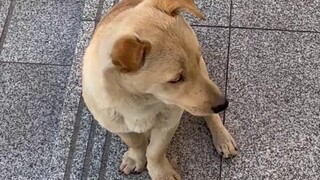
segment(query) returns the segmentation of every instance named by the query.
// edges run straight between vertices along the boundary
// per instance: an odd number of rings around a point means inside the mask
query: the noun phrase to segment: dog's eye
[[[172,84],[184,81],[184,78],[182,74],[179,74],[178,76],[168,82],[171,83],[172,83]]]

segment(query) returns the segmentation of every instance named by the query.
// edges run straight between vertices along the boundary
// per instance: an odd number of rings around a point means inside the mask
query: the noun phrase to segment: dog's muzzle
[[[224,104],[219,105],[215,107],[213,107],[211,108],[214,113],[218,113],[224,111],[226,109],[227,109],[229,102],[228,104],[228,100],[226,100],[225,99]]]

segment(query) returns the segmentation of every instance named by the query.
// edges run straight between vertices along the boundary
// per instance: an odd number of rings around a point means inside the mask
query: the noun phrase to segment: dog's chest
[[[161,111],[160,107],[156,106],[147,106],[145,107],[138,108],[122,111],[121,113],[123,118],[123,122],[129,131],[140,133],[146,132],[152,128],[157,122],[162,121],[162,116],[159,116],[160,113],[161,115]]]

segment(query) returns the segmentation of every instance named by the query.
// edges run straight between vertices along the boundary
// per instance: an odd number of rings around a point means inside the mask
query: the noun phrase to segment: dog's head
[[[218,87],[209,79],[205,65],[201,55],[199,43],[195,34],[190,26],[179,13],[184,10],[189,12],[202,19],[204,18],[192,0],[145,0],[126,15],[132,17],[131,24],[127,24],[133,30],[120,36],[114,43],[110,57],[118,72],[119,81],[123,87],[132,93],[149,94],[166,103],[176,105],[195,115],[207,115],[220,112],[226,108],[227,104],[225,99]]]

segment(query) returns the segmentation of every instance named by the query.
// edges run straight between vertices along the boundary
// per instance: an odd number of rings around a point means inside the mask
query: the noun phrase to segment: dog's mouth
[[[208,108],[191,107],[190,107],[182,107],[182,109],[183,109],[189,113],[195,116],[206,116],[210,115],[214,113],[211,109],[211,108],[208,107]]]
[[[208,116],[213,114],[217,114],[226,110],[228,106],[228,102],[227,100],[224,104],[216,106],[217,107],[207,107],[203,108],[195,107],[182,107],[183,109],[193,115],[198,116]]]

